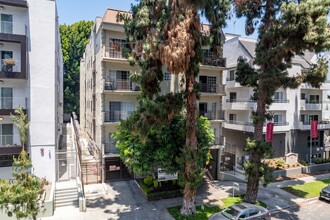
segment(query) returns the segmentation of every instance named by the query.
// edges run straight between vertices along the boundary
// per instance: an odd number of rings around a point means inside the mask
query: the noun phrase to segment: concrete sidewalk
[[[182,197],[148,202],[134,181],[124,181],[122,182],[114,182],[106,184],[107,190],[107,194],[96,196],[87,200],[87,213],[81,213],[77,208],[71,207],[60,208],[56,209],[53,217],[42,218],[46,220],[60,220],[73,219],[77,220],[112,219],[146,220],[150,219],[165,220],[174,220],[168,212],[166,208],[182,205]],[[258,196],[258,200],[265,202],[268,206],[268,209],[275,212],[295,205],[299,210],[299,204],[309,201],[299,198],[281,189],[283,187],[317,180],[330,178],[330,173],[315,176],[311,176],[279,182],[271,183],[265,188],[260,185]],[[197,191],[196,203],[207,205],[222,205],[220,199],[232,196],[233,182],[229,181],[209,181],[206,178]],[[239,183],[240,190],[235,192],[235,194],[244,194],[246,189],[246,183]]]

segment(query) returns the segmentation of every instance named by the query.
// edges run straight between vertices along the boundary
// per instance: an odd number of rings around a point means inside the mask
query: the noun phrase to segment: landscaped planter
[[[173,182],[171,181],[165,182],[161,182],[157,188],[151,186],[147,186],[143,181],[144,180],[139,180],[137,181],[143,193],[149,201],[152,201],[164,199],[179,197],[183,195],[183,189],[177,185],[170,184]]]

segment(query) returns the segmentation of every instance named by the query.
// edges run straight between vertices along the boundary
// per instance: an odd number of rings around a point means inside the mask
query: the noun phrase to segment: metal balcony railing
[[[225,94],[225,90],[223,85],[209,84],[205,84],[201,83],[200,86],[200,92],[207,93],[220,93]]]
[[[125,119],[131,115],[133,111],[106,111],[108,112],[104,112],[104,122],[121,122],[119,121]]]
[[[252,122],[240,121],[232,120],[228,120],[227,123],[230,124],[240,125],[249,126],[253,126],[253,123]]]
[[[273,99],[273,103],[290,103],[290,100],[282,99]]]
[[[217,58],[210,56],[212,57],[206,57],[202,58],[201,64],[204,65],[210,66],[221,67],[226,67],[226,58]]]
[[[244,98],[246,99],[226,99],[226,102],[229,103],[246,102],[253,102],[255,101],[249,98]]]
[[[15,109],[19,107],[23,107],[21,108],[25,109],[27,108],[27,98],[23,97],[0,97],[0,109]]]
[[[121,59],[126,59],[122,54],[123,48],[120,47],[119,50],[112,47],[104,46],[104,57],[108,58]]]
[[[322,101],[320,100],[310,100],[306,99],[305,102],[307,104],[322,104]]]
[[[105,90],[112,90],[129,91],[140,91],[140,87],[136,85],[135,85],[129,80],[117,80],[115,81],[106,81],[105,84]]]
[[[199,111],[199,115],[202,116],[203,116],[209,119],[210,120],[224,120],[225,118],[225,112],[222,110],[218,110],[220,111]]]
[[[10,22],[5,21],[1,21],[0,24],[0,33],[7,34],[25,35],[26,35],[26,25],[24,23]]]

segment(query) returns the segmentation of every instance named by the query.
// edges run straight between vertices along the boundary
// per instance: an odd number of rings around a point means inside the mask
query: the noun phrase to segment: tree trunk
[[[260,177],[259,172],[261,161],[262,155],[256,151],[252,151],[251,154],[251,158],[250,158],[253,168],[249,174],[248,177],[247,188],[244,200],[246,202],[255,204],[257,201],[259,183],[259,179]],[[260,81],[260,88],[258,97],[257,104],[257,108],[255,118],[256,116],[254,129],[255,128],[253,136],[254,140],[263,140],[263,129],[265,117],[266,109],[267,89],[263,87],[263,83],[264,82]]]
[[[186,93],[187,91],[186,106],[187,115],[186,124],[186,129],[185,156],[184,154],[185,160],[185,174],[186,182],[184,190],[183,201],[183,205],[181,209],[181,215],[190,215],[196,213],[195,203],[196,191],[196,187],[191,185],[195,185],[197,177],[195,172],[197,168],[197,163],[195,160],[195,156],[197,152],[197,145],[196,128],[197,130],[196,121],[196,93],[194,90],[195,78],[194,74],[189,74],[191,75],[186,74]]]

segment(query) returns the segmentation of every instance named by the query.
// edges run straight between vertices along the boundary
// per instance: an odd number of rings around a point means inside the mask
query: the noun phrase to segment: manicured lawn
[[[243,201],[242,197],[228,197],[220,200],[224,203],[224,205],[220,207],[216,206],[204,206],[204,210],[201,209],[201,206],[197,206],[197,214],[188,217],[180,215],[180,210],[181,206],[171,208],[167,209],[174,219],[179,220],[206,220],[213,214],[220,211],[225,208],[237,203],[243,202]],[[267,206],[266,204],[258,200],[257,204],[266,208]]]
[[[318,197],[320,193],[320,190],[325,187],[330,183],[330,179],[325,179],[327,180],[323,180],[307,183],[298,185],[287,187],[281,188],[284,190],[298,197],[308,199],[306,198],[311,198]]]
[[[180,214],[180,210],[181,206],[177,206],[177,207],[168,208],[169,213],[171,214],[174,219],[179,220],[207,220],[212,214],[220,211],[221,210],[220,207],[216,206],[210,206],[212,207],[206,206],[204,206],[204,210],[201,209],[201,206],[197,206],[197,212],[195,215],[187,217]]]

